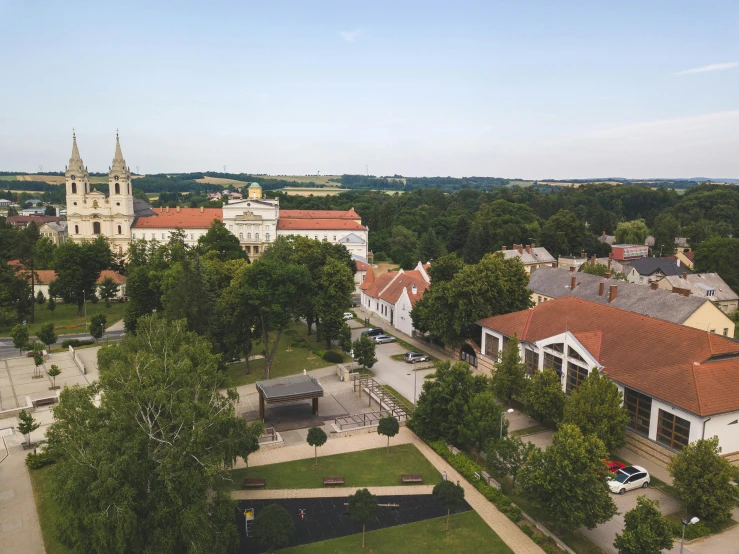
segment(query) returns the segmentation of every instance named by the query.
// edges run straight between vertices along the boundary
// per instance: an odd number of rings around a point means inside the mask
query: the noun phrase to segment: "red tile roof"
[[[400,298],[404,289],[408,289],[408,294],[412,304],[422,297],[429,284],[423,279],[411,274],[419,272],[410,271],[400,274],[380,295],[380,299],[395,305]],[[412,295],[412,288],[414,284],[416,287],[416,294]]]
[[[732,411],[739,411],[739,343],[719,335],[572,297],[565,297],[543,303],[532,309],[489,318],[479,321],[480,325],[510,336],[516,334],[521,341],[534,342],[569,330],[603,366],[606,374],[619,383],[703,416]],[[735,356],[719,362],[716,357]]]
[[[219,208],[199,208],[182,208],[178,211],[174,208],[170,208],[168,212],[163,208],[156,208],[154,211],[156,215],[147,217],[138,217],[133,226],[136,229],[144,228],[167,229],[181,228],[184,229],[208,229],[211,225],[214,219],[223,220],[223,210]]]
[[[388,286],[393,279],[397,276],[397,272],[388,272],[380,275],[379,277],[375,277],[372,284],[365,289],[365,294],[371,297],[375,298],[379,298],[379,295],[384,288]]]
[[[370,270],[366,271],[363,281],[360,287],[361,290],[365,291],[372,286],[375,280],[374,272],[370,269]]]
[[[352,208],[346,211],[338,210],[280,210],[279,215],[280,219],[346,219],[361,221],[361,217]]]
[[[14,225],[27,225],[34,221],[39,227],[45,223],[52,222],[57,222],[64,221],[66,217],[60,216],[52,216],[40,215],[28,216],[19,215],[15,216],[10,216],[6,218],[7,223]]]
[[[362,224],[352,220],[346,219],[284,219],[281,213],[277,228],[280,230],[333,230],[366,231],[367,229]]]
[[[56,278],[56,272],[53,270],[35,270],[36,277],[35,282],[36,284],[45,285],[51,284]],[[120,285],[125,284],[127,280],[126,276],[112,270],[103,270],[96,282],[97,285],[101,284],[104,279],[108,277],[112,278],[115,283]],[[25,276],[30,280],[27,271]]]
[[[371,271],[372,267],[368,264],[359,260],[355,260],[357,271]]]

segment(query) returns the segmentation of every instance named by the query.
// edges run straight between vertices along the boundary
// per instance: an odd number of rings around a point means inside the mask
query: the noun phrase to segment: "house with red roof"
[[[412,337],[414,329],[410,313],[415,304],[423,295],[430,285],[430,278],[426,270],[428,266],[419,262],[415,269],[407,271],[388,272],[375,277],[371,270],[367,272],[365,280],[361,286],[361,305],[387,322],[391,326]]]
[[[735,464],[739,464],[739,341],[682,325],[574,297],[564,297],[543,303],[531,309],[488,318],[477,322],[481,329],[480,344],[467,342],[462,351],[473,348],[477,367],[494,368],[495,361],[511,338],[515,336],[520,342],[521,357],[529,374],[551,367],[560,377],[563,390],[570,395],[595,367],[615,382],[623,395],[624,403],[631,417],[627,431],[627,447],[662,464],[667,464],[673,454],[695,440],[717,436],[723,453]]]

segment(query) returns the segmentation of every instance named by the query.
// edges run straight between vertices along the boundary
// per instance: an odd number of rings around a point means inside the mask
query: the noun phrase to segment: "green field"
[[[53,313],[47,309],[47,302],[42,305],[35,304],[35,324],[30,324],[30,314],[27,319],[29,330],[29,335],[34,335],[43,324],[53,321],[57,335],[68,334],[76,334],[85,332],[85,315],[77,316],[77,304],[69,304],[60,302]],[[122,319],[125,311],[126,303],[113,302],[110,308],[105,308],[105,302],[101,301],[96,304],[89,302],[86,305],[88,321],[97,312],[103,312],[107,317],[107,327]],[[12,325],[7,326],[0,326],[0,336],[9,336]]]
[[[47,554],[66,554],[72,552],[61,544],[56,537],[55,531],[59,514],[59,508],[50,497],[50,488],[49,471],[52,466],[48,466],[41,469],[29,471],[33,488],[35,502],[43,538]]]
[[[361,550],[361,534],[351,535],[326,541],[308,544],[278,551],[285,554],[338,554],[364,552],[371,554],[417,554],[444,553],[471,553],[508,554],[513,552],[503,541],[482,519],[475,511],[470,511],[450,516],[450,531],[445,531],[446,518],[439,518],[368,532],[365,538],[366,548]]]
[[[307,325],[300,323],[294,323],[291,328],[295,333],[293,337],[289,337],[286,333],[282,334],[277,353],[270,369],[270,378],[274,378],[301,373],[304,369],[308,371],[334,365],[334,363],[325,360],[311,350],[322,351],[325,347],[325,340],[318,344],[315,340],[315,327],[312,336],[307,336]],[[252,383],[263,379],[264,359],[257,359],[250,362],[251,373],[247,374],[245,362],[239,362],[228,366],[228,372],[234,387]],[[252,349],[254,353],[263,352],[263,342],[257,341]],[[350,361],[348,357],[344,356],[344,362]],[[291,348],[288,352],[288,344]],[[333,350],[340,353],[338,349]]]
[[[322,488],[324,475],[337,475],[345,477],[345,487],[396,486],[400,485],[401,474],[419,473],[423,476],[424,484],[437,484],[442,478],[438,471],[414,445],[408,444],[392,446],[392,438],[389,453],[386,448],[381,448],[321,457],[319,452],[317,467],[313,458],[293,461],[270,465],[232,470],[233,481],[230,485],[231,490],[240,490],[243,477],[262,478],[266,480],[266,489],[293,489]]]

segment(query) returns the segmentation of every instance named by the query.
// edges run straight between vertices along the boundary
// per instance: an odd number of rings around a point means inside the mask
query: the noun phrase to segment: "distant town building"
[[[52,222],[54,221],[43,224],[39,229],[41,237],[46,237],[54,244],[58,246],[66,242],[68,235],[68,221]]]
[[[612,247],[613,258],[618,261],[622,261],[633,260],[638,258],[647,257],[649,252],[649,247],[645,245],[621,244],[614,244]]]
[[[642,285],[646,285],[659,281],[666,276],[674,276],[679,275],[688,270],[678,267],[676,263],[666,258],[649,258],[645,257],[631,261],[625,268],[626,279],[630,282]]]
[[[529,245],[514,244],[510,250],[505,246],[500,251],[506,259],[518,258],[523,264],[527,273],[531,273],[540,267],[552,267],[557,264],[557,260],[550,254],[546,248],[538,247],[533,243]]]
[[[739,295],[716,273],[690,273],[685,271],[678,275],[667,276],[658,283],[658,287],[693,297],[707,299],[724,313],[732,314],[739,309]]]

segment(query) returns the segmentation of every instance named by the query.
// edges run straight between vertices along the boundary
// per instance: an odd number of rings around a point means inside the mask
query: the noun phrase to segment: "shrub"
[[[49,465],[55,462],[55,460],[52,455],[46,452],[35,454],[30,452],[26,457],[26,465],[31,469],[39,469],[47,465]]]
[[[712,528],[712,526],[703,521],[699,521],[698,523],[686,526],[685,531],[685,540],[692,540],[710,535],[714,532],[719,532],[721,528]],[[669,520],[673,537],[682,537],[683,524],[679,521]]]
[[[388,256],[385,252],[381,251],[378,252],[374,254],[374,262],[383,262],[388,260]]]
[[[343,356],[335,351],[329,350],[324,353],[322,357],[325,360],[332,363],[339,363],[343,362]]]
[[[533,538],[535,534],[530,526],[526,524],[521,524],[519,527],[524,533],[525,534],[530,537]]]
[[[90,340],[70,339],[66,339],[61,343],[62,348],[67,349],[70,347],[68,346],[76,347],[94,344],[94,341]]]

